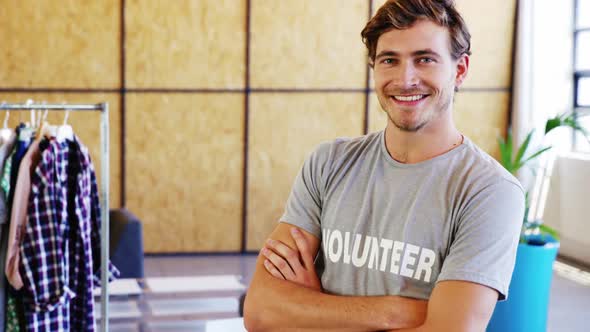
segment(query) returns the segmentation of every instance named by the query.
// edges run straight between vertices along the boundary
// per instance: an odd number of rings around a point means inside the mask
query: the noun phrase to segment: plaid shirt
[[[26,230],[20,247],[22,260],[19,271],[23,277],[26,327],[27,331],[95,331],[94,312],[93,287],[99,285],[100,255],[100,232],[101,214],[95,174],[87,149],[76,140],[66,142],[44,141],[48,146],[42,153],[40,162],[32,176]],[[112,280],[118,272],[109,262],[109,273]]]

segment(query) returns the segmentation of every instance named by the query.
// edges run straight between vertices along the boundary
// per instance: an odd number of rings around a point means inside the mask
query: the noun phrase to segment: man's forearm
[[[254,284],[248,292],[245,307],[245,318],[252,331],[269,329],[274,331],[283,328],[313,329],[326,330],[374,331],[418,326],[423,322],[426,311],[426,301],[417,300],[394,296],[359,297],[330,295],[322,293],[285,281],[276,279],[260,270],[260,275],[254,277],[258,284],[263,284],[264,288],[259,288]]]
[[[324,328],[286,328],[284,329],[279,329],[275,331],[278,332],[363,332],[367,330],[365,329],[343,328],[332,328],[328,329]],[[394,331],[398,331],[396,328],[395,330],[391,330]]]

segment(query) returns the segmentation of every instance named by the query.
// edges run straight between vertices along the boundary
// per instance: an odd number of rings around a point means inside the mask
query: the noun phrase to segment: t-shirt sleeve
[[[499,302],[507,299],[509,286],[515,262],[520,233],[524,216],[525,202],[524,190],[518,185],[507,180],[503,181],[489,186],[474,195],[459,218],[457,230],[449,252],[443,263],[442,269],[437,281],[450,280],[458,280],[474,282],[494,289],[499,292]]]
[[[279,221],[297,226],[309,232],[319,238],[321,237],[321,231],[320,220],[322,209],[322,198],[325,190],[323,177],[326,173],[328,159],[330,151],[331,143],[324,143],[320,145],[308,156],[296,177],[290,194],[286,204],[284,213]]]

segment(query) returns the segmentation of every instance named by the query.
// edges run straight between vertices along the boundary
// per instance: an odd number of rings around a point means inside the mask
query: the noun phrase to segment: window
[[[574,111],[580,120],[585,129],[590,133],[590,0],[575,0],[575,18],[574,41]],[[574,149],[578,151],[590,152],[590,143],[579,133],[574,139]]]

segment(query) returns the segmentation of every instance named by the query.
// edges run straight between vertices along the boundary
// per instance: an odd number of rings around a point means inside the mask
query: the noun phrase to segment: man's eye
[[[435,60],[431,58],[420,58],[419,61],[421,63],[430,63],[435,62]]]
[[[388,58],[390,59],[385,59],[381,62],[384,64],[391,64],[393,63],[393,59],[392,59]]]

